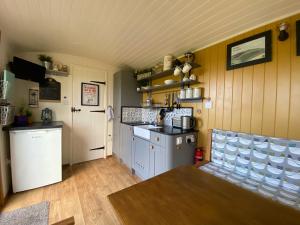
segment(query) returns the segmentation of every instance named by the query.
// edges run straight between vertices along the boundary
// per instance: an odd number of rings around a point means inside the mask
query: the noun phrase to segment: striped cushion
[[[239,186],[290,206],[300,209],[300,141],[253,135],[228,131],[214,129],[212,135],[212,155],[211,162],[199,168],[200,169],[233,183]]]

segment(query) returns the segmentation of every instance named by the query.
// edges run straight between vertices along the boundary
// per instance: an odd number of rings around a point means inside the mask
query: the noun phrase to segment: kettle
[[[195,118],[191,116],[181,116],[181,128],[185,130],[187,130],[195,128],[196,122]]]
[[[46,108],[42,110],[41,116],[41,120],[45,123],[51,122],[52,120],[52,110],[48,108]]]

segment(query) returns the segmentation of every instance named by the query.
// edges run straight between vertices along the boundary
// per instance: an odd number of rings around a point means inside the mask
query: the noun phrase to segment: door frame
[[[71,117],[72,125],[71,129],[70,146],[71,147],[70,152],[69,159],[70,157],[70,165],[73,165],[73,123],[73,114],[71,111],[71,107],[73,107],[73,101],[74,91],[73,87],[74,75],[74,67],[80,67],[97,70],[105,73],[105,80],[106,84],[105,85],[101,84],[99,84],[100,88],[103,87],[104,87],[104,95],[105,93],[104,102],[104,108],[105,112],[107,110],[108,96],[108,87],[107,89],[108,83],[108,71],[101,68],[94,67],[75,64],[71,64],[70,66],[71,86],[72,92],[70,108]],[[107,145],[108,137],[107,139],[108,131],[108,122],[105,114],[104,131],[104,141],[105,147],[103,150],[103,158],[106,159],[107,157]]]

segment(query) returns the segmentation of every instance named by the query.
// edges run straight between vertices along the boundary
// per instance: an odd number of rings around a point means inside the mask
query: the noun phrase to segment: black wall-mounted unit
[[[61,84],[52,78],[47,78],[41,83],[40,84],[39,89],[40,97],[39,95],[40,100],[44,100],[59,101],[61,100]]]
[[[11,64],[11,70],[15,75],[15,77],[20,79],[29,80],[36,82],[41,83],[43,82],[45,78],[45,74],[46,70],[45,67],[39,65],[28,61],[17,57],[13,57],[13,61]]]

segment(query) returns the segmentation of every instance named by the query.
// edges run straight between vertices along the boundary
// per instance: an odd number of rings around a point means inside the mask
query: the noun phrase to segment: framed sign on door
[[[87,83],[81,83],[81,105],[86,106],[99,106],[99,85],[95,84]]]

